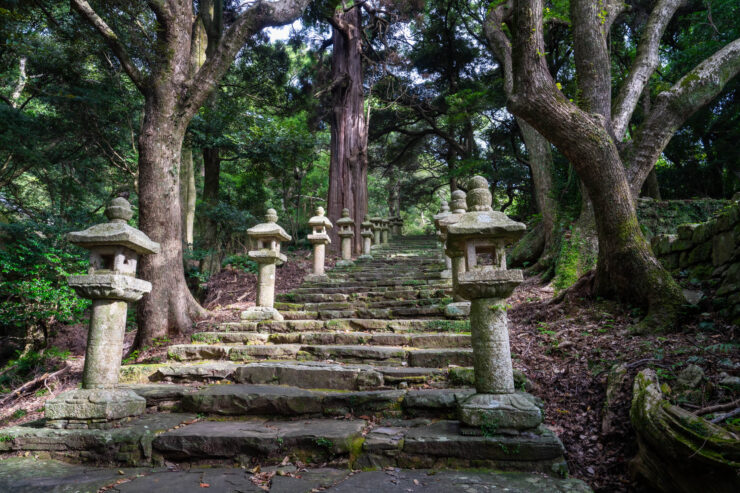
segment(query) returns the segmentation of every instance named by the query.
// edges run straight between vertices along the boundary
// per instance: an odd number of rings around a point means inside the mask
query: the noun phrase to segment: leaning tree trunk
[[[333,27],[332,82],[331,145],[327,215],[334,224],[339,219],[343,208],[348,208],[355,223],[354,250],[359,254],[362,250],[362,241],[360,225],[367,211],[368,198],[367,185],[367,124],[364,111],[362,60],[361,19],[361,10],[359,6],[342,13],[337,13],[331,20]],[[335,230],[331,230],[332,243],[336,250],[339,246],[339,239]]]
[[[150,346],[154,338],[161,338],[178,333],[191,326],[193,318],[205,314],[189,291],[184,277],[181,228],[181,214],[179,196],[179,168],[181,160],[181,149],[185,129],[174,124],[170,110],[166,105],[148,100],[146,104],[144,121],[139,141],[139,174],[140,178],[139,197],[140,203],[148,205],[139,209],[139,228],[161,245],[161,254],[142,257],[139,264],[139,272],[142,278],[152,283],[153,290],[139,302],[137,343],[139,347]]]
[[[665,327],[674,321],[682,299],[680,289],[670,275],[657,261],[639,227],[627,175],[608,125],[602,115],[588,113],[580,109],[566,99],[555,84],[540,53],[545,51],[542,29],[543,4],[541,0],[514,2],[513,42],[514,90],[509,102],[512,113],[524,119],[557,147],[572,164],[585,185],[592,202],[599,243],[595,288],[598,293],[649,307],[648,325]]]

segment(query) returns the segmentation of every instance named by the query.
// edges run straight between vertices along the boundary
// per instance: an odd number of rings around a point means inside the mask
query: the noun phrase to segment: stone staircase
[[[468,320],[446,320],[443,307],[451,301],[451,282],[439,277],[444,266],[434,237],[403,237],[373,249],[373,259],[358,259],[353,265],[329,270],[327,282],[305,283],[298,289],[279,296],[276,306],[285,320],[216,324],[192,336],[192,343],[171,346],[166,364],[123,366],[120,380],[147,400],[148,415],[130,423],[142,433],[114,431],[99,443],[125,444],[103,454],[105,462],[133,465],[155,461],[260,464],[280,463],[285,457],[308,464],[327,464],[357,468],[469,468],[476,467],[546,473],[555,476],[567,474],[561,441],[544,426],[528,432],[497,430],[496,423],[486,423],[477,434],[461,434],[456,403],[472,394],[472,356]],[[82,457],[98,444],[92,438],[69,440],[71,430],[34,429],[0,442],[0,451],[50,448],[60,455]],[[517,374],[517,388],[525,388],[527,379]],[[101,430],[78,430],[82,434]]]

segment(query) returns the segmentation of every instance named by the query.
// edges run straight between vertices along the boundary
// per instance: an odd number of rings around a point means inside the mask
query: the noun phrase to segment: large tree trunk
[[[517,119],[518,124],[528,153],[536,204],[542,218],[542,232],[544,239],[543,251],[546,255],[552,246],[557,210],[557,203],[553,196],[552,167],[552,155],[550,143],[523,119]]]
[[[614,141],[603,116],[586,113],[569,102],[557,88],[548,71],[543,58],[539,54],[545,51],[542,33],[542,0],[522,0],[514,3],[514,41],[513,45],[514,91],[510,103],[511,111],[529,123],[551,142],[568,158],[585,185],[592,201],[599,242],[595,287],[598,293],[642,305],[647,304],[650,310],[648,322],[663,326],[672,322],[681,303],[681,293],[675,282],[654,257],[639,227],[625,170]]]
[[[139,170],[140,182],[139,193],[140,205],[139,224],[141,229],[161,245],[161,254],[142,256],[139,265],[139,275],[153,284],[153,290],[138,303],[138,325],[137,342],[139,347],[150,346],[154,338],[161,338],[176,334],[192,326],[193,318],[206,314],[189,292],[184,276],[182,248],[181,217],[179,194],[179,171],[181,148],[185,129],[173,123],[172,106],[148,98],[145,105],[144,121],[139,141]]]
[[[332,96],[333,106],[331,116],[331,151],[327,213],[330,220],[334,223],[339,219],[343,208],[348,208],[355,224],[354,251],[359,254],[362,250],[362,241],[360,225],[367,211],[368,196],[367,191],[367,124],[364,111],[362,60],[361,19],[361,8],[357,6],[347,11],[336,13],[331,20],[333,28],[332,79],[333,83]],[[339,249],[339,239],[335,229],[331,230],[333,249]]]
[[[204,182],[202,199],[205,210],[202,230],[204,247],[209,251],[201,263],[201,270],[212,275],[220,271],[221,263],[221,248],[217,225],[214,216],[214,208],[218,205],[220,184],[220,169],[221,161],[219,148],[204,148],[202,152],[204,165]]]

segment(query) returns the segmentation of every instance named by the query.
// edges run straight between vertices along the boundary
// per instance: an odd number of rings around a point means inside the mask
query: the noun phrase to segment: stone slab
[[[323,393],[310,391],[292,387],[269,385],[258,385],[236,384],[234,385],[213,385],[183,397],[182,405],[184,410],[200,413],[207,413],[225,415],[278,415],[283,416],[294,415],[321,414]]]
[[[369,366],[347,366],[335,364],[316,363],[308,362],[302,363],[277,362],[273,363],[254,363],[237,368],[232,377],[235,382],[253,384],[271,384],[286,385],[308,389],[360,390],[367,387],[375,387],[383,385],[383,375]]]
[[[325,457],[348,453],[354,440],[360,437],[366,423],[362,420],[305,419],[296,421],[274,421],[258,420],[222,422],[203,421],[164,433],[155,439],[154,448],[168,458],[175,459],[198,458],[232,458],[243,456],[280,461],[287,455],[298,454],[306,461],[316,457]]]
[[[53,429],[44,427],[43,420],[1,430],[4,441],[0,441],[0,452],[45,451],[72,457],[77,460],[108,464],[140,465],[150,463],[152,456],[152,442],[157,434],[171,429],[181,424],[195,420],[195,415],[189,414],[162,413],[142,416],[125,423],[120,427],[105,430],[91,429]]]

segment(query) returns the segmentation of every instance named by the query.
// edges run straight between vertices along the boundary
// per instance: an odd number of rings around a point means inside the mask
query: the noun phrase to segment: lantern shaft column
[[[92,304],[91,320],[88,335],[84,368],[83,373],[83,388],[89,389],[106,388],[112,388],[118,383],[127,314],[127,303],[123,301],[102,299],[95,299]]]

